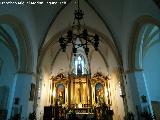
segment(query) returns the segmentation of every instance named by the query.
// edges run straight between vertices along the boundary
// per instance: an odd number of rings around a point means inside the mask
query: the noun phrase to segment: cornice
[[[136,72],[141,72],[145,70],[141,68],[131,68],[133,69],[129,69],[124,72],[124,74],[128,74]]]

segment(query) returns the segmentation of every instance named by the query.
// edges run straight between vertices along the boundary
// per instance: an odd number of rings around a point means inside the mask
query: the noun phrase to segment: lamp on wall
[[[73,46],[72,51],[75,55],[77,53],[77,49],[81,47],[85,50],[86,55],[88,55],[89,51],[89,49],[88,45],[93,45],[96,51],[98,50],[99,42],[99,36],[97,34],[93,34],[95,35],[89,33],[87,29],[86,30],[85,25],[83,17],[84,17],[84,13],[80,8],[79,4],[79,0],[78,1],[78,6],[74,13],[74,19],[73,24],[71,28],[67,33],[65,36],[61,36],[59,39],[59,43],[62,50],[64,53],[66,50],[67,46],[71,45]],[[83,20],[84,25],[81,25],[82,23]],[[79,40],[81,42],[76,42]]]

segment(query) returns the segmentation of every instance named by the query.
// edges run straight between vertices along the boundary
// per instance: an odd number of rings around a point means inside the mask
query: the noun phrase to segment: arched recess
[[[8,114],[7,115],[9,116],[11,112],[13,96],[14,92],[13,90],[14,82],[15,82],[14,80],[14,76],[16,72],[17,66],[15,65],[17,65],[15,61],[18,58],[14,56],[14,51],[16,56],[17,53],[16,48],[14,44],[12,44],[12,42],[7,41],[9,36],[5,36],[6,34],[5,35],[0,32],[0,89],[1,87],[0,92],[5,94],[3,96],[2,94],[0,98],[1,104],[4,104],[4,106],[0,105],[1,106],[0,109],[3,110],[8,110]],[[7,87],[7,89],[3,88],[6,87]],[[12,48],[12,49],[10,48],[11,46]],[[5,93],[3,92],[6,91]]]
[[[72,2],[74,2],[74,0],[68,0],[67,3],[68,4],[63,5],[56,15],[53,19],[46,33],[39,49],[40,54],[38,62],[38,66],[40,66],[43,56],[44,55],[47,48],[53,41],[53,39],[54,39],[63,34],[67,32],[68,28],[71,24],[71,23],[73,16],[69,17],[68,12],[70,15],[71,12],[66,9],[71,3],[72,7],[72,11],[74,7],[73,8]],[[85,18],[85,27],[91,30],[91,32],[97,33],[102,35],[99,35],[105,37],[105,39],[110,46],[112,50],[113,50],[118,63],[123,70],[123,65],[122,58],[119,47],[116,41],[115,35],[113,34],[111,29],[108,24],[103,18],[96,8],[94,8],[94,6],[87,0],[83,0],[85,1],[80,1],[80,2],[82,9],[82,10],[87,11],[86,8],[88,8],[92,9],[93,13],[90,14],[96,14],[100,21],[97,21],[101,23],[96,23],[95,25],[94,21],[92,24],[93,18],[92,21],[91,21]],[[66,15],[62,17],[65,17],[62,20],[62,21],[65,22],[64,19],[68,19],[65,21],[68,21],[67,26],[63,23],[63,25],[59,22],[61,24],[58,24],[55,26],[53,25],[58,22],[56,20],[59,20],[57,19],[60,15],[60,14],[64,12],[65,11],[68,16],[65,18]],[[91,28],[90,25],[88,27],[87,23],[88,25],[87,21],[91,22],[88,24],[91,24],[95,26],[103,23],[103,26],[99,26],[102,27],[102,31],[98,32],[97,28]],[[61,30],[56,26],[64,26],[62,28],[64,29],[62,30]],[[54,27],[56,28],[55,30],[54,29],[53,31]],[[107,32],[104,30],[107,29]],[[87,15],[88,17],[88,13],[86,13]],[[66,11],[64,10],[65,8],[66,10]],[[100,27],[98,26],[97,26],[98,28]],[[107,35],[107,39],[106,37]],[[56,33],[55,31],[56,30]],[[57,33],[58,32],[60,33]]]
[[[69,45],[65,53],[61,52],[58,40],[61,35],[63,35],[67,34],[67,31],[71,28],[70,21],[72,21],[72,17],[74,19],[72,12],[73,12],[73,6],[75,4],[70,2],[59,14],[54,21],[55,22],[51,25],[45,38],[42,47],[39,51],[38,67],[37,67],[39,72],[44,70],[44,74],[39,73],[41,74],[39,75],[43,78],[38,80],[39,87],[42,92],[45,91],[45,90],[42,84],[46,84],[48,89],[50,86],[49,79],[53,74],[54,76],[59,72],[56,72],[62,68],[64,68],[63,69],[62,73],[67,74],[72,72],[70,72],[72,53],[72,47],[70,46]],[[116,76],[118,77],[113,77],[112,85],[113,87],[111,88],[115,89],[120,81],[122,81],[123,85],[123,81],[122,77],[118,76],[115,71],[116,69],[121,75],[122,65],[121,57],[115,44],[113,39],[114,39],[111,33],[108,29],[108,28],[97,14],[89,4],[84,0],[82,3],[85,11],[86,11],[87,15],[88,16],[84,17],[88,19],[85,21],[85,28],[87,28],[89,33],[95,34],[93,33],[99,34],[101,42],[100,40],[99,48],[98,52],[94,50],[93,46],[89,46],[90,51],[88,55],[89,70],[95,68],[91,75],[98,71],[103,73],[106,75],[111,74],[112,76]],[[125,104],[124,105],[122,99],[120,96],[118,91],[115,91],[112,98],[110,98],[115,100],[112,105],[113,105],[113,109],[116,110],[117,109],[116,113],[119,113],[114,116],[117,120],[119,115],[122,119],[124,116],[124,110],[123,108]],[[38,105],[40,106],[38,111],[37,114],[43,113],[43,109],[44,105],[48,105],[51,103],[45,103],[47,102],[49,97],[45,94],[41,93],[40,95],[43,100],[45,101],[41,100],[37,101]],[[83,50],[80,49],[80,53],[83,53]],[[94,63],[98,63],[99,64],[94,64]],[[90,59],[94,59],[94,61],[92,60]],[[74,2],[74,0],[71,1]],[[92,64],[89,63],[92,62]],[[101,67],[96,67],[99,66]]]
[[[11,116],[13,106],[14,94],[16,97],[16,90],[18,91],[16,84],[20,81],[16,82],[18,78],[16,73],[28,73],[32,72],[33,67],[32,62],[32,47],[30,46],[30,42],[29,38],[28,33],[22,21],[14,16],[8,15],[0,15],[0,56],[2,60],[1,72],[0,77],[0,87],[6,86],[10,89],[8,89],[8,94],[6,94],[8,100],[4,100],[6,101],[6,108],[2,108],[7,110],[7,118],[8,120]],[[25,79],[21,79],[24,81],[25,81]],[[3,93],[3,90],[0,91]],[[26,83],[25,86],[27,86]],[[27,100],[29,99],[27,98],[26,98]]]
[[[41,66],[43,59],[48,49],[52,48],[53,47],[57,47],[57,44],[59,48],[59,44],[58,39],[62,34],[66,34],[67,32],[70,28],[71,27],[68,27],[64,29],[59,32],[58,32],[54,34],[53,35],[48,41],[40,50],[39,53],[40,51],[38,62],[38,66]],[[104,34],[98,31],[97,30],[90,27],[86,25],[86,27],[84,28],[86,28],[92,33],[97,33],[101,38],[102,45],[103,44],[105,45],[99,47],[104,47],[106,44],[108,48],[109,47],[113,53],[116,59],[116,61],[121,67],[122,65],[122,61],[121,57],[118,52],[115,45],[114,44],[107,35]],[[92,56],[92,55],[88,55],[89,57],[90,60]],[[98,52],[102,55],[101,51],[99,50]],[[60,52],[58,49],[57,53]],[[106,65],[109,67],[107,64]],[[92,52],[92,49],[91,50]]]
[[[14,59],[15,65],[17,69],[18,67],[18,50],[15,44],[10,36],[4,29],[4,27],[3,29],[0,25],[0,42],[2,42],[6,47],[10,49],[11,52]]]
[[[132,32],[129,55],[128,54],[129,60],[128,64],[129,70],[130,72],[143,71],[139,73],[143,76],[140,80],[140,78],[139,75],[135,73],[134,75],[136,79],[137,84],[139,91],[138,91],[141,97],[145,94],[144,96],[146,96],[146,103],[147,101],[150,105],[151,112],[154,112],[155,114],[159,114],[158,112],[160,109],[155,109],[159,104],[160,106],[160,98],[159,93],[160,89],[158,85],[160,84],[159,79],[160,64],[159,61],[160,57],[159,53],[160,49],[160,21],[150,16],[142,16],[136,20],[135,25]],[[145,108],[142,105],[142,110],[143,112]],[[143,100],[140,104],[144,104]],[[144,92],[144,90],[146,90],[146,95]]]
[[[9,26],[14,32],[14,33],[16,36],[16,38],[18,42],[18,46],[17,51],[20,52],[16,54],[18,54],[18,60],[17,71],[20,72],[32,72],[33,63],[32,62],[32,57],[33,59],[32,52],[32,47],[30,43],[30,40],[29,35],[25,26],[19,19],[14,16],[8,15],[1,15],[0,18],[0,25],[4,24]],[[12,44],[10,44],[11,50],[13,53],[12,49],[15,49]],[[14,55],[12,56],[17,56],[14,52]],[[15,50],[14,51],[15,53]]]
[[[140,39],[138,39],[140,31],[141,31],[141,29],[143,26],[144,25],[148,23],[158,25],[156,26],[160,26],[160,22],[158,20],[151,16],[149,16],[145,15],[140,17],[135,21],[135,25],[134,23],[133,27],[130,40],[128,48],[129,48],[128,57],[128,67],[129,71],[140,70],[144,69],[142,67],[142,59],[140,59],[140,56],[138,52],[140,50],[140,46],[139,42],[140,43],[138,40]]]

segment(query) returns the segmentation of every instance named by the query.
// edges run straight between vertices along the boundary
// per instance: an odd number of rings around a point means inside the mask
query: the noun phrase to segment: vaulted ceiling
[[[98,24],[91,19],[86,18],[86,23],[90,26],[98,29],[102,34],[105,28],[106,30],[105,34],[108,38],[112,38],[110,40],[116,49],[117,53],[121,59],[127,58],[128,45],[130,40],[131,32],[136,20],[140,17],[146,15],[151,16],[157,19],[160,19],[160,11],[156,5],[153,0],[116,0],[100,0],[102,1],[96,0],[79,0],[83,3],[84,1],[88,7],[89,5],[89,9],[90,18],[94,12],[98,18],[102,22],[104,29],[99,29],[97,28]],[[34,68],[36,68],[37,59],[39,55],[43,49],[42,49],[46,44],[47,39],[52,33],[58,29],[63,29],[63,27],[59,28],[55,25],[57,19],[61,19],[61,23],[59,23],[63,25],[65,22],[65,25],[72,23],[72,18],[65,18],[62,14],[72,15],[73,13],[69,11],[64,11],[71,2],[71,0],[66,0],[66,4],[60,4],[61,0],[56,0],[58,4],[53,4],[51,5],[45,1],[43,4],[27,4],[28,0],[22,0],[26,3],[24,5],[8,4],[4,4],[0,3],[0,19],[4,16],[8,15],[12,22],[12,18],[16,18],[20,20],[23,25],[23,27],[20,25],[21,28],[25,27],[29,41],[30,42],[33,59]],[[87,15],[87,9],[82,5]],[[3,22],[0,20],[0,24]],[[10,36],[14,38],[16,36]],[[19,0],[14,0],[17,1]],[[3,23],[4,25],[4,20]],[[5,30],[8,31],[10,30]]]

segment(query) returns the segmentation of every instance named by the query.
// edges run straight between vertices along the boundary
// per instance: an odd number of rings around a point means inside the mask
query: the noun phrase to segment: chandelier
[[[74,13],[74,17],[73,24],[69,31],[65,35],[60,37],[59,39],[59,43],[61,48],[63,52],[67,52],[66,51],[67,46],[72,45],[72,51],[75,56],[77,52],[77,50],[78,48],[83,47],[83,48],[85,52],[87,56],[89,52],[89,47],[87,46],[91,45],[94,46],[94,47],[96,51],[98,50],[99,42],[99,36],[97,34],[93,34],[89,33],[87,29],[85,27],[84,18],[83,20],[84,16],[84,12],[80,9],[79,2],[79,0],[78,0],[78,4],[77,8]],[[83,26],[82,24],[83,21]],[[78,40],[79,42],[76,41]]]

